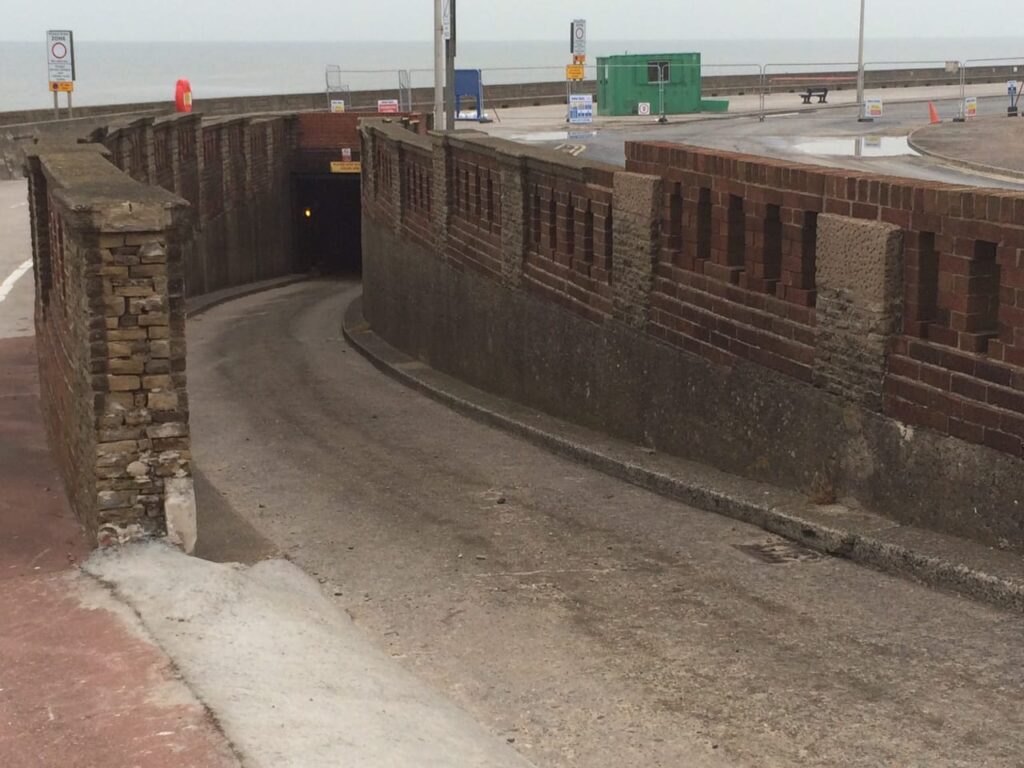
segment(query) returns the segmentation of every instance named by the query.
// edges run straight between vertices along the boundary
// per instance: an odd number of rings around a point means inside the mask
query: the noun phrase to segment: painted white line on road
[[[21,207],[27,206],[27,202],[20,202],[9,206],[9,209],[13,209]]]
[[[0,302],[4,302],[17,280],[32,268],[32,260],[30,259],[24,262],[11,273],[0,285]]]

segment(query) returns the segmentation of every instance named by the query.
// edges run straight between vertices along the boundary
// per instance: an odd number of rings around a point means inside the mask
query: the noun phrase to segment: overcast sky
[[[83,40],[430,40],[433,0],[160,0],[104,0],[100,3],[77,0],[20,0],[6,4],[0,16],[0,39],[38,41],[47,28],[70,28]],[[459,0],[460,36],[469,40],[559,39],[567,35],[568,22],[575,17],[587,18],[592,40],[676,39],[849,38],[856,36],[859,7],[858,0]],[[877,37],[982,37],[1022,35],[1021,0],[868,0],[868,34]]]

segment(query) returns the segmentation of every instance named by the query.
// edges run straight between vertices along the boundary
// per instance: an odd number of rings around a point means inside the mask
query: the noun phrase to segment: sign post
[[[573,57],[573,64],[566,67],[567,105],[567,113],[566,122],[572,122],[572,110],[573,90],[572,83],[582,81],[584,77],[586,58],[587,36],[587,24],[585,19],[576,19],[571,22],[570,29],[570,52]]]
[[[55,119],[59,119],[59,93],[63,92],[67,94],[67,101],[69,117],[73,116],[72,95],[76,73],[73,37],[72,30],[50,30],[46,32],[49,89],[53,94],[54,100]]]
[[[457,52],[457,31],[456,0],[443,0],[443,19],[445,51],[445,130],[454,130],[456,101],[455,88],[455,63]],[[478,105],[478,114],[482,114],[482,105]]]
[[[569,124],[591,124],[593,121],[593,96],[590,94],[573,94],[570,96],[569,109]]]

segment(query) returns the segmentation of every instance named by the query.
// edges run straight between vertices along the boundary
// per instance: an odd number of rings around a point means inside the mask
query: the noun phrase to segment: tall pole
[[[447,0],[449,5],[448,16],[448,38],[445,42],[445,67],[446,71],[445,78],[446,82],[445,105],[445,122],[448,130],[454,130],[455,124],[455,108],[456,104],[455,91],[455,64],[457,40],[456,0]],[[478,111],[482,109],[482,105],[477,105]]]
[[[443,20],[443,0],[434,0],[434,130],[444,130],[444,85],[445,63]]]
[[[860,0],[859,50],[858,56],[857,94],[859,114],[861,118],[866,117],[864,110],[865,88],[865,74],[864,51],[865,29],[865,8],[866,0]]]

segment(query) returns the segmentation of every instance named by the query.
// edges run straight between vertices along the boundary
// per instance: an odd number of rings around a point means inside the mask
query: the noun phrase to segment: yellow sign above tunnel
[[[356,174],[361,173],[361,161],[332,161],[330,164],[330,172],[333,174]]]

